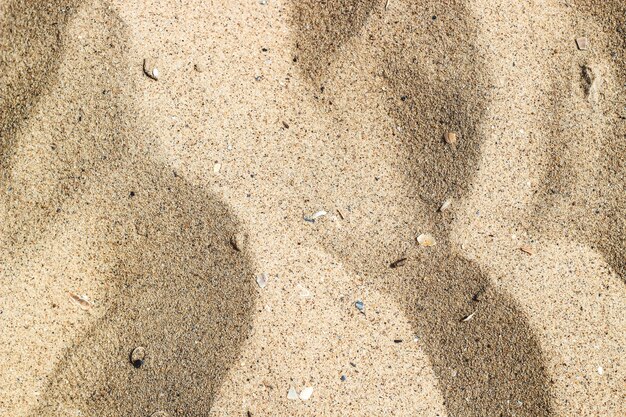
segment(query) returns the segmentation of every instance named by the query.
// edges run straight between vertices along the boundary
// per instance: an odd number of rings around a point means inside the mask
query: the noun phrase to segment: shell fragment
[[[462,322],[466,322],[472,319],[476,313],[477,312],[474,312],[462,319]]]
[[[421,247],[422,246],[428,247],[436,245],[436,242],[434,238],[431,234],[422,234],[417,237],[417,241]]]
[[[137,347],[131,352],[130,357],[130,361],[135,368],[139,368],[143,365],[145,358],[145,348],[140,346],[141,347]]]
[[[259,287],[262,289],[266,286],[268,277],[267,273],[262,273],[256,277],[256,281]]]
[[[311,298],[312,296],[311,292],[305,287],[303,285],[299,284],[296,287],[298,291],[300,297],[305,298]]]
[[[71,301],[82,309],[84,310],[88,310],[92,307],[92,303],[91,303],[86,295],[78,295],[71,292],[69,292],[70,300]]]
[[[450,199],[446,199],[442,204],[439,209],[440,212],[442,212],[446,210],[451,206],[452,200]]]
[[[245,244],[246,238],[244,234],[242,233],[235,233],[230,239],[230,243],[233,248],[237,251],[242,251]]]
[[[308,400],[311,396],[313,392],[314,389],[311,387],[307,387],[303,389],[300,394],[299,397],[302,401],[304,401]]]
[[[291,400],[295,400],[299,398],[298,394],[295,388],[292,385],[289,390],[287,396],[288,399]]]
[[[576,43],[579,50],[584,50],[588,49],[588,47],[589,43],[587,38],[585,37],[581,37],[576,39]]]
[[[321,210],[309,216],[304,216],[304,220],[308,222],[314,223],[317,218],[327,215],[327,212],[323,210]]]
[[[156,66],[155,60],[147,58],[144,61],[143,66],[143,70],[146,76],[147,76],[155,81],[159,79],[159,71],[157,67]]]

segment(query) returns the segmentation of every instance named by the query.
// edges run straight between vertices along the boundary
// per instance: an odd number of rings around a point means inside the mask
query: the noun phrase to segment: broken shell
[[[145,358],[145,348],[143,347],[138,347],[134,349],[133,350],[130,355],[130,361],[135,368],[139,368],[143,365]]]
[[[535,252],[533,247],[529,245],[524,245],[520,247],[520,250],[530,255],[533,255],[534,253]]]
[[[244,234],[242,233],[235,233],[230,239],[230,243],[233,248],[237,251],[242,251],[245,245],[246,239]]]
[[[219,163],[215,163],[213,169],[214,174],[218,174],[220,172],[221,168],[221,164]]]
[[[436,242],[434,238],[431,234],[422,234],[417,237],[417,242],[422,246],[428,247],[436,245]]]
[[[266,286],[267,282],[268,276],[266,273],[262,273],[256,277],[256,281],[259,287],[262,289]]]
[[[304,216],[304,220],[308,222],[314,223],[317,218],[327,215],[327,212],[323,210],[321,210],[309,216]]]
[[[308,400],[311,396],[313,392],[313,388],[311,387],[307,387],[302,390],[299,396],[299,398],[303,401],[304,401]]]
[[[477,312],[474,312],[472,313],[461,320],[462,322],[466,322],[472,319],[476,313]]]
[[[75,304],[79,306],[80,308],[84,310],[88,310],[92,307],[92,303],[91,303],[86,295],[82,295],[80,296],[69,291],[68,295],[70,296],[70,300]]]
[[[446,199],[442,204],[439,209],[440,212],[442,212],[448,209],[451,205],[452,200],[450,199]]]
[[[311,293],[307,288],[300,284],[298,284],[296,288],[298,289],[299,296],[303,298],[309,298],[313,295]]]
[[[298,394],[294,387],[293,386],[289,389],[287,397],[290,400],[295,400],[299,398]]]
[[[588,45],[589,43],[587,38],[585,37],[581,37],[576,39],[576,43],[579,50],[584,50],[588,49]]]
[[[154,80],[158,80],[159,78],[159,72],[157,68],[154,60],[146,58],[145,60],[144,58],[143,70],[145,74],[146,75],[150,78]]]
[[[447,132],[444,134],[444,138],[447,144],[454,148],[457,144],[457,134],[454,132]]]

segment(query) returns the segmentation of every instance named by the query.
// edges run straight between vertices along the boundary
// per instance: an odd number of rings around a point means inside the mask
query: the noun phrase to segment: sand
[[[625,202],[626,120],[626,4],[620,1],[558,0],[515,2],[500,0],[410,1],[406,0],[200,1],[0,1],[0,416],[307,416],[364,415],[483,416],[620,416],[625,414],[626,274]],[[136,369],[128,358],[136,347],[145,348],[144,362]],[[143,73],[146,58],[160,70],[157,81]],[[287,399],[291,386],[299,393],[312,387],[310,399]],[[431,233],[437,245],[419,246],[416,236]],[[310,222],[303,219],[322,209],[328,214]],[[261,289],[255,277],[267,273],[267,284]],[[445,143],[448,132],[456,133],[457,144]]]

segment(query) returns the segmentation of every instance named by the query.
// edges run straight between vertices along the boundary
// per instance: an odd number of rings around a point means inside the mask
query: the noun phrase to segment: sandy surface
[[[396,0],[138,1],[0,1],[0,416],[367,416],[390,415],[459,416],[625,416],[626,275],[626,4],[619,0],[476,0],[422,1]],[[288,389],[314,388],[309,400],[288,399]],[[128,357],[137,346],[145,349],[142,366],[134,367]],[[146,58],[160,71],[157,81],[143,73]],[[419,246],[415,237],[431,233],[437,245]],[[303,219],[322,209],[328,213],[311,223]],[[456,132],[457,144],[445,143],[446,132]],[[265,272],[268,282],[262,289],[255,279]]]

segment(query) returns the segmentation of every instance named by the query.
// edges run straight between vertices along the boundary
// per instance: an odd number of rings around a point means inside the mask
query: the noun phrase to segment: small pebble
[[[360,300],[358,300],[355,302],[355,306],[359,311],[363,312],[364,310],[364,303]]]
[[[313,392],[314,389],[312,387],[308,387],[304,389],[303,389],[300,394],[299,397],[302,401],[304,401],[308,400],[311,396]]]
[[[599,375],[603,375],[603,373],[604,371],[602,366],[599,366],[597,369],[597,371]]]
[[[221,168],[221,164],[219,163],[215,163],[214,168],[213,166],[213,170],[214,174],[218,174],[220,172]]]
[[[204,64],[200,63],[195,63],[194,66],[195,71],[201,73],[205,71],[206,71],[206,66]]]
[[[347,379],[348,378],[344,375],[341,375],[341,381],[346,381]]]
[[[456,148],[457,142],[457,134],[454,132],[446,132],[444,135],[445,142],[453,148],[453,149]]]
[[[143,347],[137,347],[131,352],[130,357],[130,361],[135,368],[139,368],[143,365],[145,358],[145,348]]]

